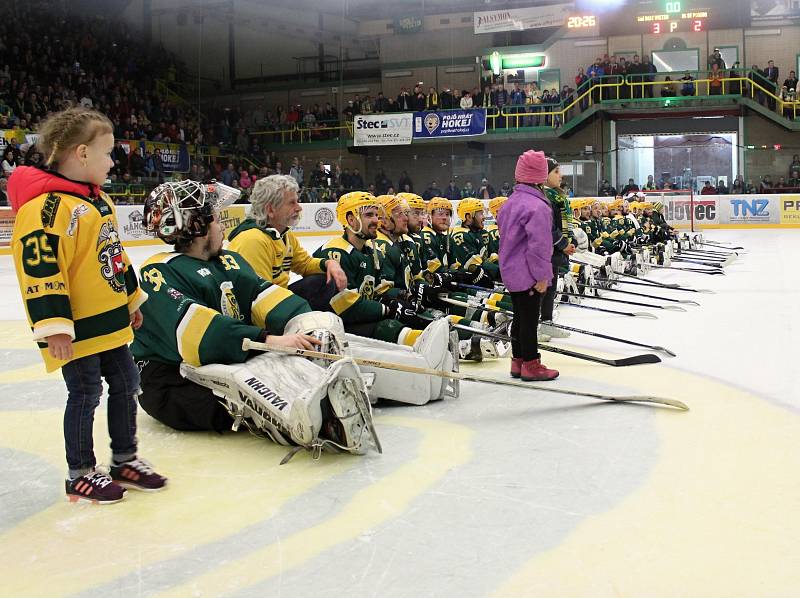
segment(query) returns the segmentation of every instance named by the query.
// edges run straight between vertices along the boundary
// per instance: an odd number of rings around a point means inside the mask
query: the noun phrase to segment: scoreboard
[[[636,22],[644,32],[652,34],[668,34],[692,32],[702,32],[706,30],[706,23],[709,16],[709,10],[693,8],[687,9],[684,5],[684,0],[667,0],[661,7],[660,12],[636,15]]]

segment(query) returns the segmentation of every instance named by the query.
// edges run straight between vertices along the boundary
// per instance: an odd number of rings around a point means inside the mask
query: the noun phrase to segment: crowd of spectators
[[[770,173],[760,177],[755,181],[751,178],[746,179],[740,174],[728,185],[725,177],[706,179],[695,191],[702,195],[747,194],[800,193],[800,155],[794,154],[786,176],[773,177]],[[603,197],[627,196],[631,193],[641,191],[671,191],[676,189],[671,180],[662,178],[656,181],[653,175],[649,175],[647,181],[641,185],[637,184],[632,177],[626,183],[614,188],[607,179],[602,180],[598,190],[598,196]]]

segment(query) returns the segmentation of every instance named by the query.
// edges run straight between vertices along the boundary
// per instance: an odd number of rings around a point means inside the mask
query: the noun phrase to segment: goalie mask
[[[145,202],[144,213],[144,226],[149,232],[153,232],[166,243],[173,245],[180,241],[190,241],[194,238],[206,236],[208,230],[208,225],[213,221],[214,213],[234,203],[242,193],[231,187],[213,181],[208,184],[201,184],[194,181],[187,180],[161,184],[152,191]]]

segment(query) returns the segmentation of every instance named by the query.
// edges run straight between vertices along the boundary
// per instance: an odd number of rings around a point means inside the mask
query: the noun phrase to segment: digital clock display
[[[596,16],[577,16],[569,17],[567,21],[567,28],[573,29],[582,28],[586,28],[595,27],[597,24],[597,20]]]

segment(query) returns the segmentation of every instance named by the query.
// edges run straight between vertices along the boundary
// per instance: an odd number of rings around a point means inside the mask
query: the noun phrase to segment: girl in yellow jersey
[[[161,490],[167,482],[146,462],[137,458],[136,423],[136,395],[139,390],[139,374],[128,347],[133,338],[131,327],[138,328],[143,321],[139,307],[148,297],[139,287],[135,273],[120,242],[114,204],[100,189],[113,162],[110,157],[114,144],[112,123],[102,114],[82,108],[73,108],[51,116],[41,127],[37,144],[45,157],[45,168],[19,167],[8,185],[14,208],[18,210],[12,238],[12,248],[20,289],[35,342],[39,344],[48,372],[60,368],[68,390],[64,421],[65,448],[69,470],[65,486],[69,501],[87,500],[96,503],[110,503],[123,499],[126,486],[148,491]],[[96,469],[92,434],[94,414],[102,393],[102,377],[108,384],[108,427],[111,438],[112,462],[109,473]]]

